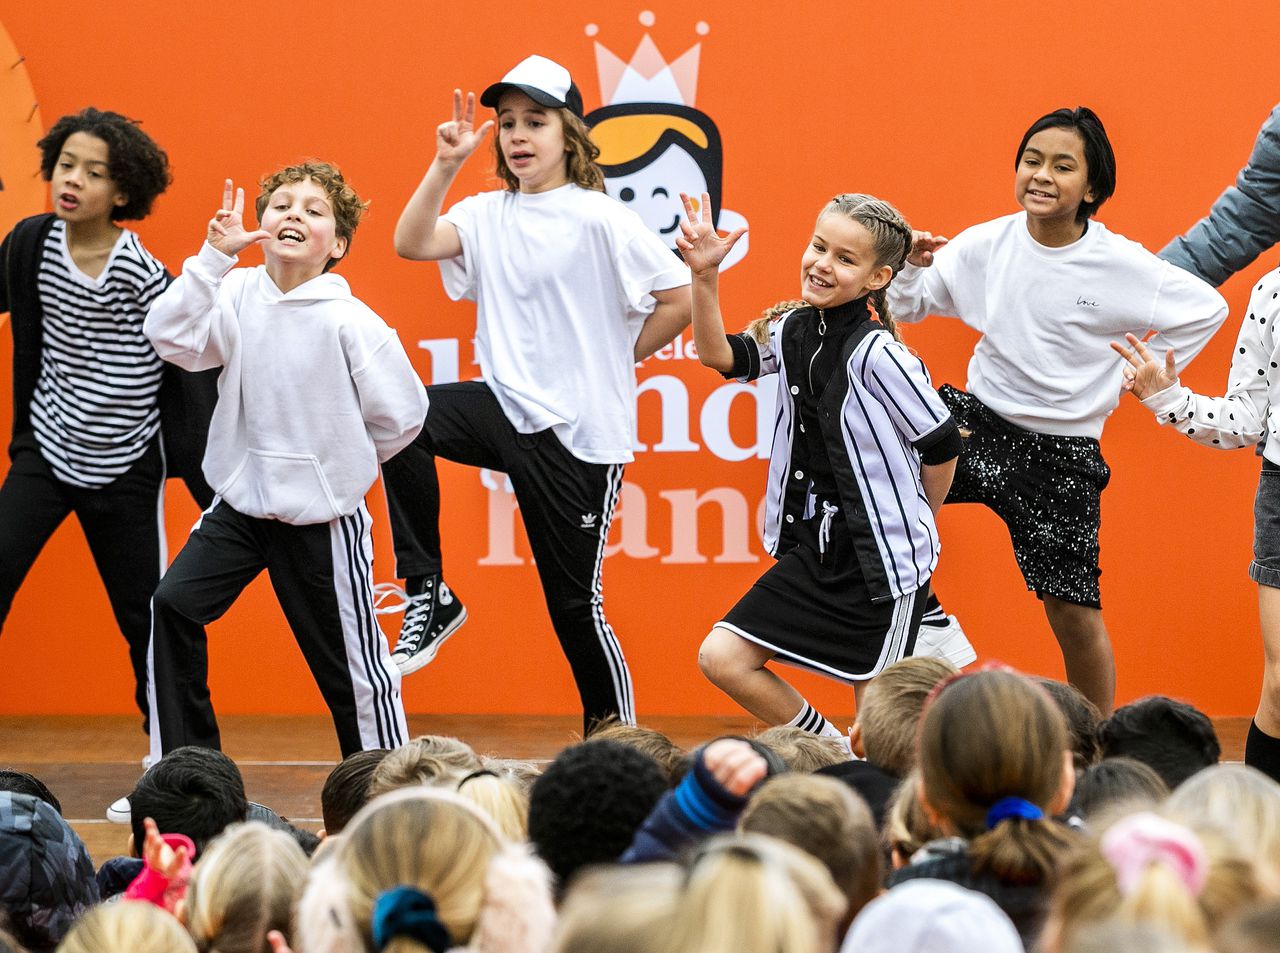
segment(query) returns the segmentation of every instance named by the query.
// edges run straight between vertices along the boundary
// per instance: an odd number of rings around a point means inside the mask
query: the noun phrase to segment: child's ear
[[[877,269],[871,276],[867,286],[869,290],[874,291],[884,288],[892,278],[893,274],[892,268],[886,264]]]
[[[860,721],[856,720],[848,732],[851,751],[854,755],[865,760],[866,757]]]
[[[1073,795],[1076,781],[1075,765],[1073,752],[1069,749],[1063,752],[1063,768],[1059,787],[1048,807],[1048,813],[1052,816],[1057,816],[1063,814],[1069,806]]]
[[[117,207],[123,207],[129,203],[129,196],[126,194],[121,192],[117,192],[113,200],[113,204]]]
[[[348,239],[344,237],[338,237],[335,241],[335,247],[333,252],[330,257],[337,259],[345,257],[348,245]]]

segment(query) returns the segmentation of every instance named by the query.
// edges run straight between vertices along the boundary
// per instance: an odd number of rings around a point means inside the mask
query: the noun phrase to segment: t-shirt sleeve
[[[922,361],[898,342],[893,341],[878,349],[872,356],[863,373],[867,387],[884,406],[895,426],[913,445],[931,447],[930,438],[951,422],[951,414],[932,386],[926,367]]]
[[[445,291],[451,300],[476,300],[477,277],[482,261],[482,244],[478,234],[484,212],[483,203],[485,193],[480,193],[463,199],[452,206],[441,218],[454,226],[458,233],[464,253],[454,258],[442,259],[438,262]]]
[[[629,317],[646,317],[656,307],[652,292],[688,286],[691,280],[688,267],[655,235],[637,219],[634,229],[628,228],[628,232],[617,251],[616,262],[621,291]]]

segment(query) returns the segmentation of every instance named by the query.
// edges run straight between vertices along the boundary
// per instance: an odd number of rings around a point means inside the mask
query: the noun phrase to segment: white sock
[[[786,727],[797,727],[807,732],[820,736],[841,739],[846,737],[820,713],[805,701],[797,715],[787,723]]]

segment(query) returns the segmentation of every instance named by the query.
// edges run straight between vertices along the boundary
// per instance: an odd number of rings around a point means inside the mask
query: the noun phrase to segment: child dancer
[[[10,311],[14,348],[14,415],[9,469],[0,491],[0,628],[24,578],[53,532],[73,512],[81,525],[128,648],[135,677],[135,704],[147,718],[146,655],[150,632],[149,601],[165,564],[162,492],[167,462],[161,445],[161,399],[164,365],[142,333],[147,309],[169,282],[163,265],[144,248],[137,234],[116,223],[145,218],[170,181],[167,156],[136,122],[119,114],[90,108],[58,120],[40,142],[42,175],[50,184],[54,211],[19,221],[0,249],[0,311]]]
[[[261,229],[247,232],[242,222],[243,192],[227,181],[221,207],[208,226],[206,243],[148,314],[145,331],[163,357],[191,369],[223,367],[203,469],[219,498],[201,517],[153,597],[152,756],[186,745],[219,748],[220,738],[207,684],[207,623],[221,617],[250,581],[266,567],[282,608],[332,714],[343,756],[367,748],[394,748],[407,740],[399,681],[372,610],[370,518],[363,500],[382,463],[416,436],[427,408],[425,394],[395,333],[328,270],[345,256],[365,205],[332,165],[311,162],[286,168],[264,179],[256,205]],[[232,270],[240,251],[262,242],[265,266]]]
[[[1280,342],[1274,327],[1280,316],[1280,270],[1263,277],[1251,295],[1246,318],[1242,323],[1224,397],[1199,396],[1180,384],[1173,347],[1169,347],[1160,361],[1136,335],[1127,335],[1128,346],[1112,345],[1126,360],[1124,388],[1138,397],[1162,425],[1171,426],[1203,445],[1228,449],[1262,444],[1262,464],[1255,504],[1254,558],[1248,572],[1258,587],[1258,604],[1264,651],[1264,667],[1260,702],[1246,740],[1245,762],[1280,781],[1280,440],[1273,439],[1280,430]]]
[[[1097,444],[1105,421],[1118,402],[1120,370],[1106,343],[1130,330],[1143,336],[1156,332],[1190,359],[1200,351],[1226,316],[1227,304],[1211,287],[1090,219],[1115,188],[1115,159],[1103,125],[1091,109],[1060,109],[1034,121],[1015,152],[1015,198],[1024,211],[967,229],[952,241],[920,231],[902,275],[888,293],[898,319],[915,322],[932,313],[960,318],[983,335],[968,366],[968,392],[944,385],[940,394],[968,436],[948,501],[984,503],[1006,522],[1027,587],[1038,594],[1062,651],[1068,680],[1105,713],[1112,709],[1115,681],[1114,660],[1101,612],[1098,554],[1100,495],[1111,475]],[[934,602],[925,624],[955,625]]]
[[[785,724],[841,739],[842,734],[765,664],[775,658],[857,685],[913,651],[928,586],[940,549],[933,512],[944,500],[961,445],[957,427],[932,388],[924,365],[897,340],[884,293],[912,247],[912,230],[891,205],[863,194],[838,195],[823,208],[801,262],[802,300],[777,306],[742,334],[726,336],[718,300],[718,267],[744,230],[720,238],[711,225],[709,199],[704,194],[699,216],[688,196],[682,196],[687,215],[678,244],[693,274],[693,326],[699,360],[727,376],[747,380],[777,373],[779,401],[766,500],[765,546],[778,559],[702,642],[698,662],[709,679],[767,725]]]
[[[448,295],[477,301],[476,353],[485,380],[431,386],[431,411],[416,442],[384,469],[398,564],[410,601],[393,658],[406,674],[432,660],[441,644],[465,620],[465,610],[441,578],[437,457],[507,472],[520,507],[555,631],[573,670],[587,723],[612,716],[634,723],[633,689],[623,653],[603,611],[601,580],[603,550],[635,431],[635,363],[672,339],[688,322],[688,272],[638,216],[606,195],[595,148],[582,121],[582,99],[567,70],[542,56],[531,56],[482,94],[481,103],[497,108],[496,162],[506,189],[473,195],[439,215],[453,177],[495,123],[491,120],[474,129],[474,98],[455,90],[453,119],[438,126],[436,156],[396,227],[396,249],[406,259],[439,261]]]

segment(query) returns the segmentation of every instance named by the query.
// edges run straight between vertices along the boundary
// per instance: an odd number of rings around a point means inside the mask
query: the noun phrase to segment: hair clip
[[[454,945],[451,934],[438,918],[435,902],[430,895],[412,886],[401,885],[382,892],[376,897],[372,918],[372,932],[375,949],[382,951],[396,937],[408,937],[423,944],[434,953],[445,953]]]
[[[989,810],[986,816],[986,825],[988,830],[995,828],[1000,822],[1014,818],[1019,818],[1029,820],[1041,820],[1044,816],[1044,812],[1039,806],[1021,797],[1011,796],[1000,799]]]
[[[1114,871],[1120,892],[1127,897],[1136,889],[1147,869],[1153,864],[1161,864],[1174,873],[1192,895],[1198,896],[1204,887],[1208,872],[1208,858],[1200,841],[1190,829],[1149,812],[1139,812],[1120,819],[1105,832],[1099,842],[1101,852]]]

